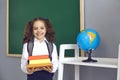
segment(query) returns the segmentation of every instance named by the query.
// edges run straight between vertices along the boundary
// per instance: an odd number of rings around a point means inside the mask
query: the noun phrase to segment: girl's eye
[[[38,28],[39,27],[34,27],[33,30],[37,30]]]
[[[44,27],[39,28],[42,29],[44,29]]]

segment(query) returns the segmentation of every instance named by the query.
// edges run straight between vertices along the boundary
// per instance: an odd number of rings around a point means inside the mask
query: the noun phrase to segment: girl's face
[[[34,22],[33,27],[33,33],[36,38],[41,41],[44,39],[46,32],[46,28],[44,22],[40,20],[38,20]]]

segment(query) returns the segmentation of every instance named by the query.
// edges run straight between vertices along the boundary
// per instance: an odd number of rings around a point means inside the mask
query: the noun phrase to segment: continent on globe
[[[96,37],[96,35],[94,33],[90,32],[88,32],[88,36],[90,36],[90,44],[92,44],[92,43]]]

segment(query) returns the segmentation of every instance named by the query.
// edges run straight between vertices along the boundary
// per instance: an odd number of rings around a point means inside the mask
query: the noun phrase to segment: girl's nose
[[[41,29],[38,29],[38,31],[41,31]]]

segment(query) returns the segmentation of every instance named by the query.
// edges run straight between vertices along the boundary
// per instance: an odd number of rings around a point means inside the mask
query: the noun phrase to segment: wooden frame
[[[84,0],[80,0],[80,31],[84,30]]]
[[[84,28],[84,0],[80,0],[80,31],[84,30],[85,26]],[[81,49],[80,55],[83,56],[84,56],[84,53]]]
[[[6,17],[6,55],[8,56],[17,57],[21,57],[21,55],[17,54],[9,54],[9,42],[8,44],[9,40],[9,34],[8,36],[9,30],[9,26],[8,28],[9,24],[9,0],[6,0],[6,6],[7,4],[6,10],[6,14],[7,12]]]
[[[6,10],[7,14],[6,15],[6,52],[7,56],[10,56],[21,57],[21,54],[10,54],[9,51],[9,34],[8,36],[9,32],[9,0],[6,0],[6,6],[7,4]],[[79,3],[80,1],[79,5],[80,3],[80,31],[83,30],[84,30],[84,0],[80,0]],[[82,50],[81,52],[81,56],[84,56],[84,52]]]

